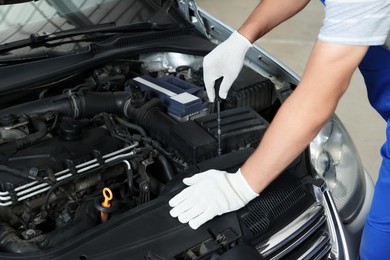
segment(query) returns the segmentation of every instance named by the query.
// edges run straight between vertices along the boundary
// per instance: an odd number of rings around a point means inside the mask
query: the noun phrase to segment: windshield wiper
[[[125,25],[118,26],[114,23],[101,24],[85,27],[67,30],[48,34],[46,33],[35,33],[31,34],[29,38],[8,43],[0,45],[0,53],[9,51],[20,48],[26,47],[30,47],[32,48],[41,46],[48,42],[62,39],[76,36],[103,33],[122,33],[133,32],[156,31],[175,29],[179,29],[179,26],[174,24],[162,24],[147,22],[140,23]]]

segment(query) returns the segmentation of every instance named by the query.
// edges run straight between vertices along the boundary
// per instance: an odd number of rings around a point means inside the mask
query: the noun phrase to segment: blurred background
[[[356,71],[354,75],[349,88],[339,104],[336,112],[351,135],[359,152],[364,166],[372,176],[374,182],[376,182],[381,161],[379,150],[385,139],[385,131],[386,125],[384,121],[369,104],[363,79],[359,71]],[[301,76],[307,60],[322,23],[324,15],[324,9],[320,1],[311,1],[306,8],[297,15],[279,26],[255,43],[269,52],[275,57],[294,71]],[[234,29],[238,29],[259,2],[258,0],[197,0],[198,5],[204,10]]]

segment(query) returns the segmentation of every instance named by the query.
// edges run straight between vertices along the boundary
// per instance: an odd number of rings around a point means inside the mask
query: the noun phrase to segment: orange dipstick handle
[[[111,203],[109,202],[113,199],[113,195],[112,192],[108,187],[104,188],[102,192],[103,194],[104,200],[101,204],[102,207],[105,208],[109,208],[111,207]],[[101,210],[100,216],[103,223],[108,220],[108,214],[102,211]]]
[[[104,188],[102,192],[103,193],[104,201],[100,204],[105,208],[110,208],[111,206],[110,202],[113,198],[113,196],[112,192],[109,188],[105,187],[107,188]]]

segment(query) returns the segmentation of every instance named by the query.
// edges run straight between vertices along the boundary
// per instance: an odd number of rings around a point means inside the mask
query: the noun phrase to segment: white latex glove
[[[242,68],[245,55],[248,50],[252,45],[247,39],[236,31],[234,31],[228,39],[216,47],[214,50],[204,57],[203,64],[203,73],[207,94],[211,102],[214,102],[215,96],[215,91],[214,86],[215,80],[223,76],[224,77],[220,87],[219,96],[223,99],[225,99],[231,86],[238,75]]]
[[[171,217],[177,217],[181,223],[185,223],[189,222],[190,228],[195,229],[216,216],[239,209],[244,206],[253,199],[259,195],[252,190],[239,170],[234,174],[216,170],[209,170],[195,175],[190,178],[183,179],[184,183],[189,186],[174,197],[169,201],[169,205],[174,208],[170,212]]]

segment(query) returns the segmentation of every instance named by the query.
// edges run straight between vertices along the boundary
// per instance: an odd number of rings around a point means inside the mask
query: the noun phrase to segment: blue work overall
[[[364,78],[370,103],[374,108],[382,117],[387,122],[386,135],[386,141],[382,147],[380,152],[383,159],[380,169],[378,179],[376,185],[371,209],[367,217],[360,246],[360,258],[364,260],[369,259],[382,260],[390,260],[390,166],[390,51],[381,46],[370,46],[365,56],[361,62],[359,68]],[[325,5],[327,0],[319,0]]]
[[[360,252],[360,256],[362,260],[370,259],[381,260],[390,259],[390,51],[380,46],[371,46],[361,63],[359,68],[364,78],[367,89],[368,97],[371,104],[387,123],[386,134],[386,141],[381,149],[382,162],[376,186],[371,209],[367,217],[361,242]]]

